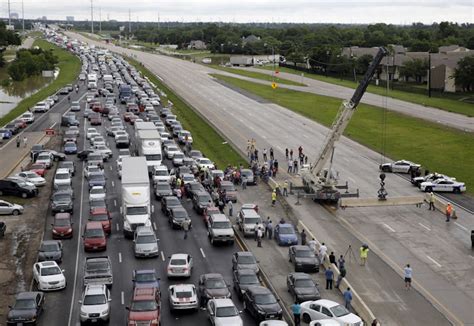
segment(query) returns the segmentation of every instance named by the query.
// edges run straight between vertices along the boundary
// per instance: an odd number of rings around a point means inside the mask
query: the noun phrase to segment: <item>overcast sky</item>
[[[414,22],[420,22],[428,24],[441,21],[466,22],[474,23],[474,0],[331,0],[152,0],[94,0],[94,20],[99,20],[99,7],[102,20],[112,19],[121,20],[128,20],[128,13],[130,8],[132,21],[158,21],[158,15],[160,21],[239,22],[291,22],[314,23],[370,23],[381,22],[397,24],[410,24]],[[90,0],[24,0],[25,18],[35,18],[43,16],[53,19],[63,19],[67,16],[74,16],[76,20],[90,19]],[[21,0],[11,0],[11,11],[19,13],[21,18]],[[1,16],[7,17],[7,0],[1,0]]]

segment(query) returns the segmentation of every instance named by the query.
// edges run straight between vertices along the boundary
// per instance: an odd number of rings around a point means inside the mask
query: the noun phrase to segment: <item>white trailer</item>
[[[145,157],[124,157],[122,160],[122,190],[121,188],[122,203],[121,212],[123,216],[123,230],[125,237],[129,238],[133,237],[135,229],[139,226],[151,226],[150,185],[147,168],[147,163]]]
[[[137,133],[136,143],[138,148],[138,155],[145,157],[148,168],[148,172],[150,173],[153,171],[153,167],[161,165],[162,160],[161,141],[160,133],[156,130],[138,130]]]

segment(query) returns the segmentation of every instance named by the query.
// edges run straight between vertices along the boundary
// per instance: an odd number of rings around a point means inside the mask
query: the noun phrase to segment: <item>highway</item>
[[[384,209],[364,208],[333,213],[340,218],[350,217],[356,225],[358,238],[372,238],[373,250],[384,254],[384,261],[390,261],[402,266],[408,261],[418,261],[417,270],[421,272],[419,282],[427,292],[424,296],[432,302],[439,301],[445,309],[437,307],[445,312],[454,323],[472,323],[474,316],[471,308],[474,304],[474,285],[471,281],[474,268],[473,254],[470,248],[469,230],[474,229],[474,219],[471,213],[458,208],[457,212],[460,218],[456,223],[449,224],[438,223],[443,215],[408,206],[399,208]],[[206,67],[177,59],[120,48],[110,45],[100,44],[119,53],[133,53],[134,57],[165,81],[168,85],[193,107],[244,153],[248,138],[256,138],[259,149],[273,147],[282,167],[286,168],[283,151],[286,147],[295,149],[301,144],[310,160],[316,156],[327,132],[327,128],[275,104],[258,102],[221,85],[208,76],[208,71]],[[355,142],[344,137],[337,146],[334,166],[339,172],[341,180],[348,180],[350,185],[359,189],[362,197],[375,197],[379,186],[378,165],[383,159],[379,154],[362,146]],[[389,174],[386,179],[387,189],[390,196],[406,196],[419,194],[419,190],[414,188],[405,180],[396,175]],[[394,221],[410,228],[411,232],[397,231],[389,222]],[[388,237],[394,248],[403,248],[403,250],[389,250],[385,245]],[[426,231],[425,225],[432,231],[420,242],[418,237]],[[442,279],[444,288],[450,295],[443,294],[437,285]],[[77,34],[69,34],[74,38],[95,43]],[[441,253],[435,257],[425,252],[430,251]],[[313,214],[322,208],[316,206],[312,206]],[[377,227],[377,238],[371,233],[374,227]],[[426,259],[427,255],[436,262]],[[379,218],[365,218],[375,216]],[[385,214],[379,215],[382,210]],[[459,264],[461,258],[463,264]]]
[[[114,158],[105,163],[105,171],[107,179],[107,204],[112,216],[113,230],[109,238],[106,252],[93,254],[83,252],[81,234],[88,217],[89,208],[88,201],[88,184],[83,175],[83,164],[74,154],[68,157],[76,163],[76,174],[73,180],[73,187],[75,195],[73,219],[74,238],[70,240],[63,240],[64,248],[64,257],[61,266],[66,272],[67,288],[59,292],[47,293],[44,314],[40,320],[40,325],[59,326],[79,324],[79,300],[83,290],[82,280],[85,257],[107,255],[112,261],[114,281],[112,289],[111,325],[122,325],[126,323],[127,313],[126,306],[130,303],[132,291],[132,273],[134,269],[155,268],[161,278],[162,301],[161,315],[162,325],[207,325],[207,313],[201,310],[196,313],[182,313],[170,314],[168,302],[168,285],[172,284],[192,282],[196,285],[199,275],[211,272],[221,273],[229,285],[232,285],[231,254],[240,249],[237,244],[230,246],[211,246],[207,237],[207,230],[201,219],[192,209],[191,203],[184,200],[184,205],[192,219],[193,227],[187,240],[183,240],[183,232],[171,229],[160,209],[160,203],[151,195],[154,211],[152,223],[160,241],[160,258],[136,259],[133,254],[132,241],[124,238],[122,231],[120,184]],[[192,277],[188,280],[175,280],[169,281],[166,277],[167,257],[174,253],[190,253],[195,261]],[[87,119],[83,119],[81,114],[81,136],[78,140],[78,148],[87,148],[84,137],[88,124]],[[48,209],[44,239],[51,239],[52,215]],[[84,97],[86,90],[82,85],[79,95],[74,94],[72,100]],[[242,316],[245,324],[252,324],[253,319],[243,312]],[[117,153],[113,140],[109,136],[108,141],[116,159]],[[57,106],[57,111],[65,111],[68,105],[64,102]],[[109,122],[104,119],[105,124],[99,129],[106,138],[105,127]],[[41,128],[51,122],[46,118],[45,122],[38,124],[37,128]],[[242,306],[233,292],[234,301],[241,310]],[[127,124],[129,134],[133,135],[133,127]],[[86,102],[82,100],[81,105],[83,110]],[[120,106],[123,113],[124,107]]]

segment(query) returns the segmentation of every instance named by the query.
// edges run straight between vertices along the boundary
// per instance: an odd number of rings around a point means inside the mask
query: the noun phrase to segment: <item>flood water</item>
[[[9,86],[4,86],[0,85],[0,117],[1,117],[8,113],[11,109],[15,108],[18,103],[23,99],[31,95],[51,81],[52,81],[52,78],[45,78],[41,76],[34,76],[24,80],[20,82],[12,82]],[[2,81],[9,78],[5,67],[0,70],[0,81]]]

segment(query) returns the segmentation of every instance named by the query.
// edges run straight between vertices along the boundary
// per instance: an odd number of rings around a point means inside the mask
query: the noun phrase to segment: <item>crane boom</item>
[[[339,140],[351,119],[353,114],[366,90],[378,66],[383,58],[389,52],[381,46],[378,51],[360,83],[349,101],[345,100],[342,104],[334,121],[315,163],[311,166],[310,170],[303,174],[303,182],[308,190],[317,194],[323,192],[322,196],[325,197],[327,193],[335,194],[338,193],[335,189],[336,181],[331,174],[331,169],[330,167],[324,175],[324,169],[329,160],[332,159],[335,143]],[[334,200],[340,198],[336,195],[337,198],[332,198]],[[329,197],[334,197],[333,194]]]

